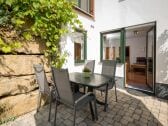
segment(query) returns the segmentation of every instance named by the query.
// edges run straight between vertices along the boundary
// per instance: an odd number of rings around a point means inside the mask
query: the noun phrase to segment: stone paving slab
[[[108,100],[108,104],[109,103],[107,112],[103,112],[103,106],[98,105],[98,114],[99,118],[98,121],[92,121],[89,106],[86,106],[83,110],[77,111],[76,121],[76,125],[79,126],[168,126],[168,101],[144,94],[144,93],[133,90],[125,90],[117,89],[118,97],[118,102],[115,101],[114,89],[109,92]],[[36,111],[31,112],[16,119],[15,121],[4,124],[1,126],[53,126],[54,118],[54,103],[53,103],[51,119],[51,122],[48,122],[48,112],[49,106],[45,106],[41,108],[39,113],[36,113]],[[63,105],[59,105],[58,109],[57,120],[57,126],[71,126],[73,123],[73,110],[68,108],[67,107]],[[100,92],[96,92],[96,95],[99,100],[104,100],[104,96],[105,95],[101,96]]]

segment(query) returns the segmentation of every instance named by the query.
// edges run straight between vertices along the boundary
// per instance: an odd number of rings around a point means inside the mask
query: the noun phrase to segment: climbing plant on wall
[[[64,51],[62,51],[60,41],[62,36],[66,33],[67,33],[69,28],[73,28],[80,27],[82,26],[80,21],[78,19],[76,14],[73,9],[73,3],[66,0],[0,0],[0,27],[6,29],[12,30],[17,34],[18,38],[21,38],[26,40],[30,40],[36,38],[40,38],[41,42],[45,42],[46,46],[46,50],[44,50],[45,56],[46,56],[51,59],[51,64],[57,68],[61,68],[66,59],[67,53]],[[18,39],[17,40],[13,39],[9,41],[7,40],[9,39],[4,38],[1,31],[0,32],[0,50],[6,53],[14,51],[15,49],[20,47],[20,43]]]

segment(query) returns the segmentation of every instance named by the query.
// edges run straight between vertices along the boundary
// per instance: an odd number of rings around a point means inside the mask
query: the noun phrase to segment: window
[[[77,5],[78,9],[79,7],[82,12],[83,10],[83,12],[93,16],[94,14],[94,0],[76,0]]]
[[[123,40],[121,36],[123,36],[121,31],[117,31],[113,32],[101,33],[101,60],[117,60],[117,62],[121,62],[125,61],[123,60],[124,58],[122,53],[123,51],[122,52],[123,48],[123,42],[122,42]],[[122,50],[121,48],[122,46]]]
[[[86,57],[86,31],[78,31],[78,30],[74,33],[73,37],[74,45],[74,57],[75,63],[81,63],[85,61]]]

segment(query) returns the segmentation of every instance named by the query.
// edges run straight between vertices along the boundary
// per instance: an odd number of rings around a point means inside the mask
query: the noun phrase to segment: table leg
[[[96,98],[96,103],[102,105],[104,105],[104,110],[106,113],[108,105],[107,101],[108,95],[108,84],[106,85],[105,96],[105,102],[100,101]],[[95,94],[95,98],[96,96],[96,94],[94,89],[90,87],[88,87],[88,92],[93,92]]]

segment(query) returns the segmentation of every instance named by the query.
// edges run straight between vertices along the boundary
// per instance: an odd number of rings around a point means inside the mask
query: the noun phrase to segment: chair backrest
[[[94,73],[95,61],[96,60],[87,60],[85,66],[83,66],[91,70],[91,73]]]
[[[102,63],[102,74],[110,77],[115,77],[116,67],[116,61],[114,60],[103,60]]]
[[[37,82],[39,86],[39,91],[42,93],[49,94],[50,90],[48,84],[46,76],[43,65],[39,64],[35,65],[33,65],[35,72]]]
[[[74,99],[70,83],[69,78],[68,69],[59,69],[52,67],[52,72],[54,83],[56,87],[58,94],[59,97],[61,101],[65,104],[70,105],[74,105]]]

